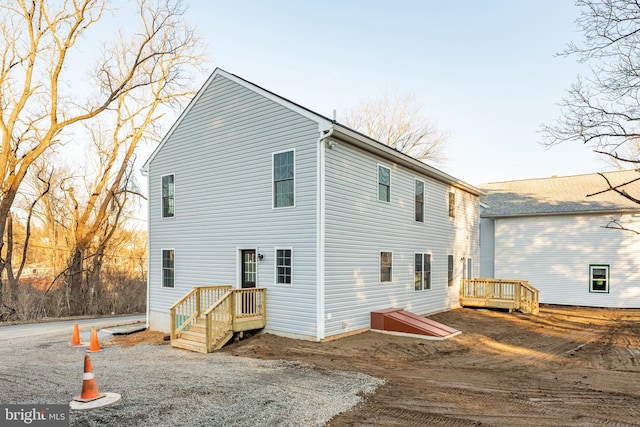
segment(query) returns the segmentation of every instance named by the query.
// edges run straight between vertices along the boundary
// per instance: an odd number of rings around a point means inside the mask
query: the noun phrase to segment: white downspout
[[[317,293],[316,297],[317,301],[317,328],[316,340],[319,341],[325,338],[325,146],[324,142],[333,135],[334,130],[333,125],[326,133],[322,133],[318,141],[317,152],[317,250]]]

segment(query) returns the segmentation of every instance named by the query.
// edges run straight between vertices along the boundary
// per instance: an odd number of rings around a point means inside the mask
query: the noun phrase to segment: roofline
[[[230,73],[218,67],[217,66],[177,119],[145,162],[141,168],[143,174],[148,173],[149,165],[165,143],[171,136],[215,78],[216,76],[220,75],[241,85],[248,89],[258,93],[267,98],[281,104],[286,103],[288,107],[305,117],[313,121],[317,122],[321,130],[328,129],[331,125],[332,121],[326,117],[319,114],[248,81],[236,75]]]
[[[404,153],[354,130],[337,123],[332,126],[334,130],[332,137],[343,141],[391,161],[402,165],[417,172],[424,174],[432,178],[477,196],[484,195],[484,192],[478,188],[456,178],[439,170]]]
[[[404,153],[354,130],[347,127],[263,88],[240,77],[230,73],[220,68],[216,68],[196,94],[178,118],[143,165],[141,169],[144,175],[148,173],[149,165],[166,142],[172,135],[183,120],[214,79],[219,75],[231,80],[250,90],[254,91],[271,100],[280,104],[284,104],[291,109],[305,117],[317,123],[320,131],[334,130],[333,137],[344,141],[372,153],[404,166],[442,182],[477,196],[485,194],[482,190],[443,172]]]
[[[578,211],[554,212],[527,213],[511,214],[480,214],[480,218],[496,218],[494,219],[509,218],[536,217],[541,216],[557,216],[578,215],[613,214],[635,214],[640,213],[640,208],[634,209],[624,208],[626,209],[608,210],[600,210]]]

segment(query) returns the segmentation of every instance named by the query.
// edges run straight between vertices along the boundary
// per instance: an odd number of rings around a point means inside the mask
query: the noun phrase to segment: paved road
[[[78,323],[79,327],[81,333],[91,330],[92,327],[99,329],[124,325],[129,325],[146,321],[146,314],[134,315],[104,318],[72,320],[38,323],[4,326],[0,326],[0,341],[18,338],[42,335],[67,334],[71,337],[75,323]]]

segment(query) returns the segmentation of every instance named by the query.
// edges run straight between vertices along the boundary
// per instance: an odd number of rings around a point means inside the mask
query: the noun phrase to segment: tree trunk
[[[6,269],[10,296],[12,304],[16,307],[18,300],[18,279],[14,276],[13,271],[12,256],[13,258],[13,229],[12,216],[10,213],[7,219],[6,225],[7,239],[7,246],[6,259],[4,265]]]
[[[100,301],[101,293],[101,271],[104,255],[104,251],[101,247],[93,257],[92,268],[88,273],[89,299],[88,307],[92,310],[92,313],[103,314],[101,305],[100,307],[101,299]]]
[[[83,314],[85,308],[83,302],[82,288],[83,280],[83,250],[76,248],[70,263],[69,268],[70,300],[69,302],[70,306],[70,315],[78,315]]]

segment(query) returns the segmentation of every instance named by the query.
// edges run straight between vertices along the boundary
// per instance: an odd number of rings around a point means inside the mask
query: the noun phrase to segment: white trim
[[[610,294],[610,264],[589,264],[589,293],[606,294]],[[593,268],[602,268],[606,269],[606,290],[593,290]]]
[[[176,289],[176,252],[175,248],[160,248],[160,289]],[[163,252],[166,251],[173,251],[173,287],[168,287],[164,286],[164,279]]]
[[[317,212],[316,225],[317,229],[316,240],[316,269],[317,273],[316,296],[316,339],[319,341],[325,338],[325,249],[326,221],[325,198],[326,200],[326,147],[325,142],[333,135],[333,127],[324,135],[320,129],[321,134],[318,140],[317,153],[317,177],[316,181],[317,189]]]
[[[426,222],[426,182],[422,179],[415,177],[414,177],[413,200],[414,209],[413,210],[413,217],[414,223],[421,224],[425,224]],[[422,217],[422,221],[417,221],[415,218],[415,209],[416,201],[415,199],[416,193],[415,189],[416,185],[416,181],[418,181],[422,182],[423,186],[423,199],[422,206],[423,204]]]
[[[274,286],[283,287],[292,287],[294,282],[294,252],[293,247],[274,247],[274,253],[273,251],[274,259]],[[277,252],[278,250],[287,250],[291,251],[291,267],[290,265],[291,273],[291,283],[288,284],[284,283],[278,283],[278,275]]]
[[[297,202],[296,187],[296,152],[295,148],[286,149],[274,152],[271,153],[271,183],[272,209],[280,209],[295,208]],[[293,152],[293,205],[289,206],[275,207],[275,165],[274,161],[277,154],[287,153],[289,152]]]
[[[377,163],[376,172],[376,199],[380,202],[391,204],[391,201],[392,175],[392,169],[391,167],[381,163]],[[379,172],[380,166],[389,170],[389,199],[388,201],[380,199],[379,187],[380,183],[380,174]]]
[[[389,284],[393,284],[394,282],[393,280],[394,276],[393,259],[393,251],[391,250],[380,249],[379,251],[378,260],[378,271],[379,281],[378,279],[379,284],[387,285]],[[392,280],[383,282],[381,279],[381,255],[383,252],[386,253],[391,253],[391,279]]]
[[[168,173],[160,176],[160,220],[173,220],[176,216],[176,173]],[[166,176],[173,176],[173,216],[163,216],[164,211],[163,200],[163,178]]]
[[[456,219],[456,211],[458,206],[458,202],[456,193],[453,189],[449,189],[447,193],[446,199],[447,213],[447,217],[452,221]],[[451,207],[451,195],[453,195],[453,208],[452,210]],[[453,215],[452,217],[450,214],[453,209]]]

